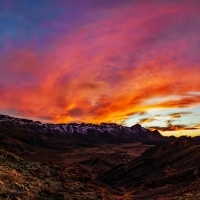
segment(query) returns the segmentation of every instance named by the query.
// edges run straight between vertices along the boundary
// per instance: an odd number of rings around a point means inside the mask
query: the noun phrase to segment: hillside
[[[184,196],[188,194],[199,194],[200,180],[200,146],[194,143],[193,143],[191,139],[180,139],[175,142],[173,142],[167,145],[160,146],[156,146],[147,150],[140,156],[134,159],[126,164],[122,164],[115,167],[103,174],[98,177],[98,180],[121,190],[125,189],[132,192],[130,193],[136,198],[148,198],[153,197],[157,199],[161,198],[168,199],[178,199],[178,197]]]
[[[68,165],[63,163],[57,162],[30,162],[22,159],[15,155],[5,151],[0,150],[0,199],[18,200],[22,199],[35,200],[35,199],[42,200],[51,200],[86,199],[90,200],[97,199],[111,199],[113,200],[118,199],[118,195],[115,195],[115,190],[108,191],[108,189],[95,184],[91,178],[89,173],[84,169],[78,165]]]

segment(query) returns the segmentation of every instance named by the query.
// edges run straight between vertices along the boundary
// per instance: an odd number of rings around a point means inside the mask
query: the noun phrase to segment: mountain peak
[[[141,129],[143,127],[139,124],[134,124],[136,125],[131,126],[131,128],[136,129]]]

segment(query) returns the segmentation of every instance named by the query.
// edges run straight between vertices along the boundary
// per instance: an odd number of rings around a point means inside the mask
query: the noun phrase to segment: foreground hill
[[[63,200],[74,199],[81,200],[108,199],[112,200],[121,199],[122,194],[119,195],[114,189],[110,189],[106,187],[102,187],[94,183],[89,173],[78,165],[67,165],[63,163],[51,162],[47,163],[35,162],[30,162],[22,159],[11,153],[7,152],[3,150],[0,150],[0,199],[19,200],[23,199],[34,200]]]
[[[115,167],[103,174],[97,178],[102,182],[117,188],[121,190],[128,190],[134,199],[138,199],[147,198],[153,197],[157,199],[179,199],[179,197],[185,197],[198,196],[198,200],[200,198],[200,194],[199,190],[200,186],[200,146],[193,143],[191,139],[181,139],[168,145],[160,146],[156,146],[148,150],[140,156],[136,158],[130,162],[126,164],[122,164]]]

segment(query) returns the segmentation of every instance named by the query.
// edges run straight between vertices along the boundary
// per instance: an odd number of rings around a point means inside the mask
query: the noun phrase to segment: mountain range
[[[69,143],[86,144],[93,145],[91,144],[110,143],[125,143],[142,142],[165,141],[169,140],[169,138],[163,137],[157,130],[151,131],[142,127],[141,125],[137,124],[131,127],[128,127],[112,123],[101,123],[100,125],[94,124],[84,124],[86,123],[78,124],[74,123],[64,124],[42,124],[41,122],[24,119],[15,118],[5,115],[0,115],[0,140],[2,145],[7,143],[7,147],[9,147],[9,139],[13,139],[24,143],[46,148],[55,149],[65,149]],[[20,151],[20,149],[17,150]]]

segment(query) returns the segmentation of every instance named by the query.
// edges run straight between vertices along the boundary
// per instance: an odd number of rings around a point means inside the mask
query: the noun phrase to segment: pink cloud
[[[187,106],[198,103],[199,97],[190,97],[184,98],[179,101],[169,101],[162,104],[144,105],[145,100],[157,97],[164,97],[175,94],[184,95],[190,92],[199,91],[200,85],[199,78],[200,70],[199,66],[200,60],[197,54],[192,55],[187,52],[191,50],[200,50],[197,46],[200,31],[195,26],[200,23],[199,18],[199,7],[186,2],[182,3],[178,2],[150,3],[144,0],[144,3],[137,3],[127,7],[107,9],[103,12],[102,17],[93,22],[88,22],[78,27],[59,34],[59,38],[54,36],[48,38],[48,45],[50,49],[44,51],[31,49],[27,47],[21,50],[13,50],[0,60],[1,72],[1,93],[0,108],[5,109],[14,109],[16,113],[32,117],[47,117],[54,122],[82,121],[99,123],[103,121],[113,121],[120,122],[127,119],[130,113],[143,112],[153,107],[180,107],[180,103],[187,101]]]

